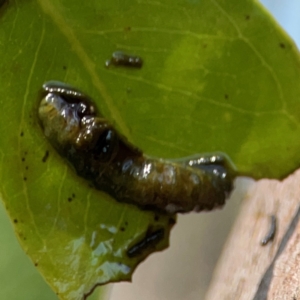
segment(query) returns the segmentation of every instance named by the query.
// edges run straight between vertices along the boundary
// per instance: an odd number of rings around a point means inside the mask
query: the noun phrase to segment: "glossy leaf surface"
[[[240,172],[257,178],[266,177],[282,178],[297,167],[300,156],[299,126],[300,64],[298,53],[293,43],[277,26],[255,1],[224,0],[104,1],[85,2],[70,0],[16,0],[4,3],[0,11],[0,97],[2,111],[0,127],[0,171],[1,193],[23,247],[45,277],[62,299],[79,299],[98,283],[120,280],[130,280],[133,269],[146,255],[131,260],[125,255],[128,249],[144,238],[147,229],[165,228],[165,239],[149,252],[167,247],[170,224],[169,218],[140,210],[132,206],[118,203],[104,194],[89,187],[88,183],[77,177],[69,166],[51,147],[37,124],[36,109],[39,89],[45,81],[58,80],[72,84],[92,97],[103,114],[134,144],[150,155],[166,158],[175,158],[208,151],[224,151],[232,158]],[[117,49],[140,56],[145,61],[141,69],[135,69],[112,66],[106,69],[105,62]]]

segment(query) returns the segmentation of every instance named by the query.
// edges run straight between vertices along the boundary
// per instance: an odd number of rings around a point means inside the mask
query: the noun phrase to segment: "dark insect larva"
[[[262,239],[261,244],[263,246],[267,245],[268,243],[274,239],[276,232],[277,223],[275,214],[270,217],[270,221],[271,225],[269,231],[266,236]]]
[[[107,60],[105,63],[106,67],[110,67],[111,65],[120,66],[130,67],[137,68],[141,68],[143,64],[143,61],[141,57],[123,53],[122,51],[115,51],[112,55],[111,59]]]
[[[151,233],[147,233],[144,239],[132,247],[127,251],[127,256],[131,258],[134,257],[142,255],[145,250],[150,250],[148,249],[154,247],[163,239],[164,235],[164,229],[160,229]]]
[[[223,205],[233,188],[233,181],[236,175],[235,168],[227,157],[220,153],[196,155],[191,157],[174,160],[165,160],[146,156],[138,149],[132,145],[123,137],[115,129],[97,110],[90,98],[71,86],[58,82],[51,81],[43,85],[38,112],[39,119],[45,135],[57,151],[72,164],[78,175],[89,181],[98,189],[107,193],[117,200],[137,205],[144,209],[154,209],[172,214],[182,212],[209,210]]]

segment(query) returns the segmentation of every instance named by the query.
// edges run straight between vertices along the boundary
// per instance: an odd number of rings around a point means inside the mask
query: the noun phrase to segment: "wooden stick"
[[[241,210],[221,255],[208,291],[205,298],[207,300],[221,299],[226,300],[242,300],[289,299],[293,300],[300,299],[300,207],[300,169],[282,181],[262,179],[251,187],[244,200]],[[276,230],[274,239],[269,241],[265,246],[260,245],[262,240],[269,232],[271,215],[276,217]]]

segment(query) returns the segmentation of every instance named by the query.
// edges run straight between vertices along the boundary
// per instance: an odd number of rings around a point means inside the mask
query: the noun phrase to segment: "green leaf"
[[[38,92],[43,82],[50,79],[55,79],[72,82],[80,86],[91,71],[98,84],[92,90],[98,104],[103,101],[101,93],[106,89],[94,67],[94,63],[85,48],[77,38],[73,29],[67,24],[56,24],[63,17],[56,9],[63,8],[63,3],[56,3],[49,1],[8,2],[2,9],[0,23],[1,83],[0,92],[1,106],[3,110],[0,129],[0,170],[1,194],[23,248],[61,299],[80,299],[97,285],[112,281],[129,280],[137,264],[153,251],[167,248],[169,231],[174,222],[173,218],[140,210],[136,207],[119,203],[103,193],[90,188],[87,182],[77,177],[69,166],[56,152],[45,138],[37,122],[37,110]],[[148,229],[154,230],[164,228],[165,238],[140,256],[133,258],[127,256],[127,250],[143,240]],[[80,15],[81,6],[71,8],[75,14]],[[114,113],[121,116],[111,98]],[[93,81],[87,79],[88,86],[93,86]],[[70,46],[75,48],[70,53]]]
[[[57,299],[57,297],[43,279],[34,265],[29,259],[21,248],[15,237],[10,221],[1,202],[0,204],[0,226],[1,230],[0,241],[0,276],[1,280],[0,299],[21,300],[30,300],[34,299],[51,300]],[[104,300],[106,295],[104,286],[100,288],[88,300]]]
[[[57,297],[45,282],[32,263],[20,247],[15,238],[13,230],[2,203],[0,203],[0,226],[1,230],[0,239],[0,276],[1,280],[0,299],[27,300],[37,299],[50,300],[55,300]]]
[[[62,299],[79,299],[97,284],[120,280],[130,280],[133,270],[151,251],[167,248],[169,231],[172,225],[168,217],[143,211],[133,206],[119,203],[105,194],[90,188],[86,181],[77,177],[69,166],[48,143],[38,125],[36,114],[39,89],[45,81],[57,80],[69,83],[84,91],[94,99],[100,110],[130,142],[139,147],[148,155],[167,158],[176,158],[202,152],[223,151],[230,155],[241,173],[258,178],[265,177],[282,178],[297,167],[300,156],[299,146],[300,94],[300,64],[298,52],[293,43],[256,1],[224,0],[122,0],[84,2],[72,0],[17,0],[4,3],[0,11],[0,103],[2,110],[0,125],[0,179],[2,196],[22,246],[49,283]],[[165,239],[143,256],[133,259],[127,258],[126,251],[143,239],[148,228],[165,228]],[[141,56],[144,64],[141,70],[117,67],[105,68],[105,62],[116,49]]]

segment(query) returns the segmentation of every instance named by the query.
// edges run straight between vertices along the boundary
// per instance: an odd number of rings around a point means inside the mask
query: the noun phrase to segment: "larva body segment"
[[[113,177],[115,182],[110,185],[114,188],[109,193],[124,201],[134,203],[145,208],[155,208],[170,213],[209,210],[224,204],[229,193],[233,187],[232,180],[225,167],[221,166],[212,167],[208,169],[191,167],[186,163],[186,159],[181,160],[183,163],[141,156],[136,158],[127,158],[123,162],[110,165],[110,169],[96,181],[96,186],[103,190],[108,186],[106,183],[102,186],[103,179],[108,180]],[[122,182],[126,182],[125,186]]]
[[[98,113],[90,98],[72,87],[58,82],[49,82],[44,84],[41,94],[42,99],[39,106],[38,116],[45,135],[57,151],[71,163],[78,175],[86,179],[93,184],[96,188],[109,194],[118,201],[134,204],[144,209],[153,209],[172,214],[179,212],[210,210],[216,207],[222,206],[233,188],[233,181],[236,175],[234,167],[228,158],[220,153],[199,155],[175,160],[166,160],[149,157],[143,154],[140,150],[133,146],[122,136],[117,132],[109,122]]]

